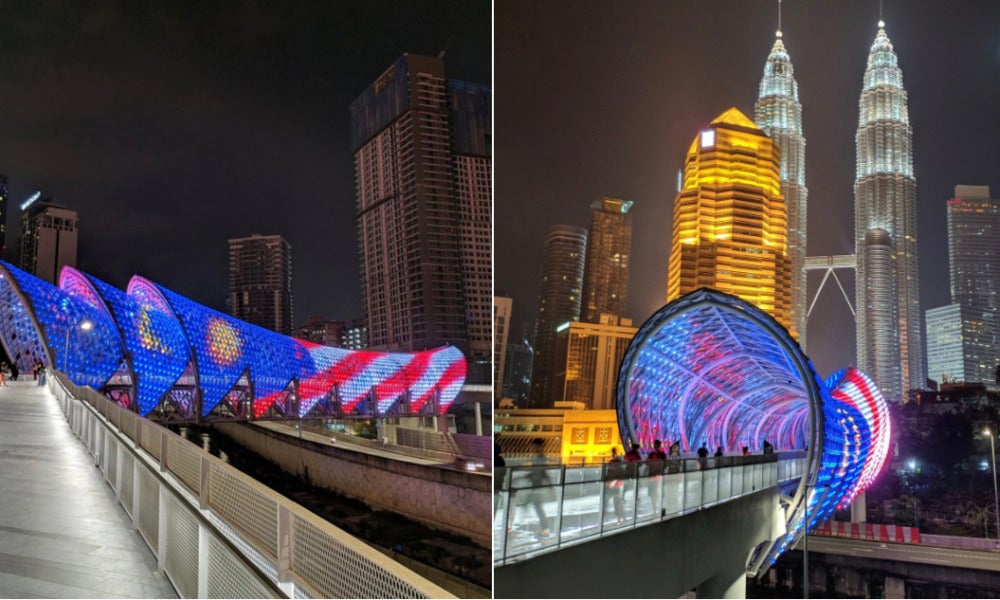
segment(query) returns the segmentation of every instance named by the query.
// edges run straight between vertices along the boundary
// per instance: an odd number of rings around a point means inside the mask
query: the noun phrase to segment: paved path
[[[72,432],[54,397],[33,382],[17,382],[0,388],[0,597],[35,598],[177,598],[176,593],[163,574],[158,572],[155,558],[131,522],[83,444]]]

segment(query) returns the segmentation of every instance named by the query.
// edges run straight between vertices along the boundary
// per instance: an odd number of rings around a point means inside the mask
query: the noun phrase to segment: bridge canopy
[[[227,401],[225,408],[246,407],[242,412],[227,411],[226,416],[261,418],[279,404],[278,417],[339,416],[358,410],[364,416],[444,413],[458,394],[466,376],[466,360],[458,348],[446,347],[411,353],[362,351],[327,347],[276,333],[214,310],[141,277],[132,277],[126,293],[74,268],[63,268],[58,287],[0,260],[0,343],[24,372],[38,362],[65,372],[74,383],[98,389],[145,416],[172,401],[177,414],[190,418],[207,417]],[[130,393],[121,393],[122,384],[135,388]]]
[[[776,451],[807,450],[807,474],[784,494],[787,534],[762,546],[750,564],[752,574],[773,560],[801,534],[804,522],[811,528],[828,518],[836,507],[845,505],[876,478],[888,451],[889,427],[887,404],[869,378],[853,368],[838,372],[824,382],[788,331],[763,310],[736,297],[703,287],[662,307],[640,328],[624,357],[619,375],[617,413],[625,444],[636,442],[648,453],[655,439],[680,444],[682,451],[692,452],[704,443],[712,453],[720,446],[728,454],[739,453],[744,446],[758,453],[768,444]]]

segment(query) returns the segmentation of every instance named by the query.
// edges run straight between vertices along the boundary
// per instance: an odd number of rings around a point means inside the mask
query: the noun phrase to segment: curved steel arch
[[[643,324],[626,351],[619,374],[617,412],[624,443],[634,442],[648,450],[654,439],[681,440],[687,450],[701,443],[735,452],[745,445],[758,450],[768,439],[778,451],[806,450],[805,474],[787,497],[784,534],[767,542],[748,564],[748,574],[757,575],[802,534],[806,515],[810,529],[830,516],[835,508],[849,502],[880,471],[888,449],[888,413],[886,404],[872,381],[854,368],[839,372],[824,382],[788,331],[767,313],[736,297],[703,287],[666,305]]]

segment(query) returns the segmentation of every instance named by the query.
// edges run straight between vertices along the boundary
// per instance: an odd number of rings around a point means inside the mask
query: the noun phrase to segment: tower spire
[[[781,8],[782,0],[778,0],[778,29],[777,31],[778,37],[781,37],[782,26],[781,23]]]

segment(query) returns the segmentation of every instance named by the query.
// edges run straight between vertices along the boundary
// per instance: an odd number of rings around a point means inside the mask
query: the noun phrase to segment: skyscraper
[[[759,87],[759,96],[755,106],[755,123],[779,146],[781,162],[780,171],[781,193],[785,200],[788,226],[788,252],[791,276],[791,318],[800,346],[806,348],[807,279],[804,267],[807,254],[807,208],[808,190],[805,184],[805,150],[806,144],[802,128],[802,108],[798,98],[797,83],[793,75],[793,67],[782,40],[782,33],[779,29],[764,68],[764,74]]]
[[[458,216],[464,299],[466,335],[468,340],[469,381],[489,382],[491,363],[495,356],[492,345],[493,326],[492,285],[492,153],[491,118],[492,92],[489,86],[448,79],[449,104],[451,111],[456,199],[458,203]]]
[[[736,108],[731,108],[718,117],[693,140],[686,158],[682,186],[674,204],[672,245],[668,271],[667,302],[700,288],[708,287],[738,296],[766,311],[795,335],[791,314],[790,266],[787,254],[787,229],[785,203],[781,195],[779,175],[780,151],[773,141]]]
[[[857,267],[856,292],[857,311],[856,324],[858,367],[872,376],[885,397],[891,401],[901,401],[907,389],[921,387],[924,382],[919,299],[915,188],[912,151],[912,130],[908,120],[907,99],[896,54],[880,20],[878,32],[870,49],[859,106],[859,124],[856,137],[855,230]]]
[[[292,261],[290,244],[279,235],[262,235],[254,233],[250,237],[229,239],[229,257],[230,309],[233,316],[250,323],[287,335],[291,334],[293,317],[292,306]]]
[[[1000,202],[991,199],[989,186],[960,186],[954,188],[954,197],[946,203],[952,305],[926,310],[928,376],[934,379],[947,374],[952,381],[984,383],[992,388],[995,384],[995,369],[1000,356],[1000,335],[997,312],[1000,307]]]
[[[24,207],[21,218],[20,247],[20,268],[54,284],[58,284],[59,273],[64,264],[75,268],[77,260],[78,230],[77,212],[55,204],[48,198],[39,199],[36,193],[34,201]]]
[[[450,344],[463,349],[470,361],[470,381],[489,381],[490,369],[485,367],[491,358],[491,285],[490,190],[491,178],[490,93],[488,87],[446,80],[443,59],[404,54],[351,104],[351,142],[354,155],[357,215],[363,299],[368,325],[370,349],[412,351]]]
[[[500,399],[505,375],[506,351],[510,329],[513,298],[498,296],[493,296],[494,322],[494,349],[493,358],[494,372],[493,376],[494,398]]]
[[[0,253],[6,253],[6,222],[8,211],[8,198],[9,194],[8,187],[8,181],[6,175],[0,174]]]
[[[587,230],[569,225],[556,225],[549,228],[546,236],[541,288],[535,338],[531,388],[529,400],[532,407],[550,406],[552,402],[556,328],[569,321],[579,320],[580,312],[584,266],[587,244]]]
[[[632,225],[630,212],[633,202],[604,196],[592,204],[593,213],[588,239],[581,310],[581,320],[590,323],[600,323],[602,313],[621,317],[625,314],[627,303]]]
[[[629,319],[622,319],[606,312],[599,323],[569,322],[557,328],[553,391],[560,400],[582,402],[590,409],[599,410],[615,409],[618,374],[622,359],[637,331]]]

